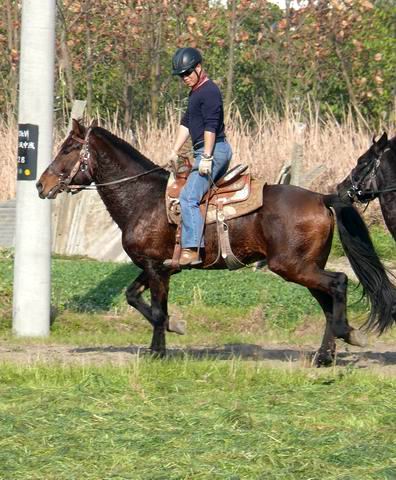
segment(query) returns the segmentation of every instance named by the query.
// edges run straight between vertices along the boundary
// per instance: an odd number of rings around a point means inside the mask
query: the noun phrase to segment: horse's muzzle
[[[62,192],[62,186],[59,184],[56,185],[46,193],[44,192],[44,188],[41,182],[39,180],[36,184],[36,189],[37,187],[38,194],[41,199],[55,199],[57,195],[61,190]]]
[[[44,194],[43,193],[43,186],[39,180],[36,184],[36,188],[38,192],[39,197],[43,199],[45,199],[46,198]]]

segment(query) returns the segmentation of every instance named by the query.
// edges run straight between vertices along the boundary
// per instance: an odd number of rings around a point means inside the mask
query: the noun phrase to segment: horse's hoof
[[[150,357],[154,359],[162,359],[166,357],[166,350],[156,350],[150,349]]]
[[[313,357],[312,362],[312,366],[319,368],[324,367],[329,367],[333,365],[335,359],[334,355],[329,352],[317,351]]]
[[[368,342],[368,339],[366,335],[359,330],[355,329],[354,329],[350,331],[346,340],[347,343],[354,346],[363,347],[367,346]]]
[[[179,335],[185,335],[186,333],[186,328],[187,324],[186,321],[182,320],[176,320],[172,321],[170,317],[167,330],[170,332],[175,333]]]

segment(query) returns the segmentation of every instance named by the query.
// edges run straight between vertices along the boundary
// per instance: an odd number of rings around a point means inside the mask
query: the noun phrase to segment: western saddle
[[[251,188],[251,178],[247,165],[237,165],[230,170],[213,185],[202,199],[200,207],[207,223],[212,223],[217,220],[212,214],[206,215],[204,214],[213,211],[222,211],[225,205],[241,202],[245,200],[249,197]],[[171,223],[180,224],[180,211],[179,198],[181,191],[184,186],[191,171],[191,165],[187,159],[184,159],[184,163],[175,172],[170,175],[166,192],[168,218]]]

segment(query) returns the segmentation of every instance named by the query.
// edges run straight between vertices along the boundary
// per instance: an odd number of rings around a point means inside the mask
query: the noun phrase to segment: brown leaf
[[[187,19],[187,24],[190,26],[192,26],[196,24],[197,20],[197,18],[193,16],[188,16]]]
[[[374,7],[372,3],[370,1],[366,0],[360,0],[360,5],[364,8],[368,10],[372,10]]]

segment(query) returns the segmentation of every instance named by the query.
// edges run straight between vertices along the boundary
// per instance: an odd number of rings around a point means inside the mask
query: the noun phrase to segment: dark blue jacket
[[[221,93],[216,84],[212,80],[208,80],[196,90],[190,92],[189,96],[188,107],[181,121],[182,125],[189,129],[193,145],[203,142],[204,136],[204,131],[216,133],[216,138],[220,138],[225,136],[224,131],[224,118],[223,103]]]

